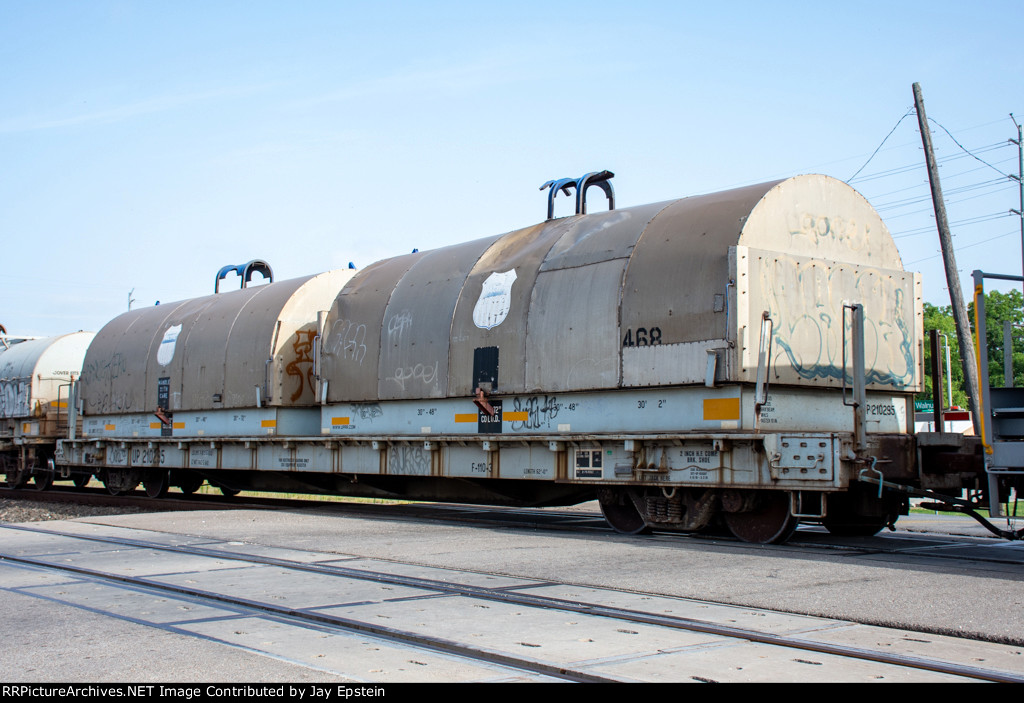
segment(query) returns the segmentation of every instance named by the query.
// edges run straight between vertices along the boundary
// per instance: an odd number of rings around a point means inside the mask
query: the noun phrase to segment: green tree
[[[1012,344],[1013,353],[1014,386],[1024,386],[1024,301],[1024,294],[1019,290],[1012,290],[1007,293],[989,291],[985,297],[987,351],[990,386],[1002,386],[1004,378],[1003,338],[1004,334],[1004,321],[1009,321],[1015,326]],[[924,355],[925,391],[917,399],[932,399],[930,330],[934,329],[945,335],[950,347],[951,368],[948,372],[952,381],[953,393],[953,404],[965,409],[969,407],[967,395],[964,385],[962,367],[951,306],[936,306],[926,302],[923,307],[924,317]],[[968,307],[973,337],[975,324],[974,304],[972,300]],[[945,340],[940,336],[940,359],[945,367]],[[943,405],[948,404],[945,386],[942,393]],[[944,370],[943,384],[947,374]]]
[[[1024,320],[1024,295],[1020,290],[1014,289],[1006,293],[991,291],[985,294],[986,331],[988,354],[989,382],[991,386],[1004,386],[1004,322],[1009,321],[1012,326],[1012,363],[1014,379],[1013,386],[1024,386],[1024,342],[1022,324]],[[972,300],[969,309],[973,330],[974,322],[974,305]]]

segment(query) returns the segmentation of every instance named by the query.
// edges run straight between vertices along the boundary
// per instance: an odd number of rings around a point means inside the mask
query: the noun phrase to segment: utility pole
[[[1018,140],[1009,139],[1009,142],[1018,146],[1019,156],[1019,170],[1017,176],[1011,175],[1010,178],[1017,181],[1019,186],[1019,209],[1015,210],[1011,209],[1010,212],[1019,216],[1021,223],[1022,265],[1022,273],[1024,273],[1024,139],[1022,139],[1022,126],[1017,122],[1012,113],[1010,113],[1010,118],[1014,123],[1018,130]]]
[[[937,225],[956,330],[965,382],[975,433],[980,436],[981,432],[980,423],[981,414],[978,373],[975,359],[974,346],[970,331],[970,325],[955,259],[939,176],[919,83],[913,83],[913,90],[921,135],[924,147]]]
[[[1010,117],[1018,131],[1018,140],[1009,139],[1009,143],[1018,145],[1019,166],[1017,175],[1010,175],[1011,180],[1017,180],[1019,188],[1019,210],[1010,209],[1010,214],[1016,214],[1020,218],[1022,265],[1022,274],[1024,274],[1024,134],[1022,134],[1022,125],[1017,122],[1012,112]],[[1007,320],[1004,324],[1004,387],[1013,387],[1014,375],[1012,361],[1012,346],[1013,339],[1011,323]]]

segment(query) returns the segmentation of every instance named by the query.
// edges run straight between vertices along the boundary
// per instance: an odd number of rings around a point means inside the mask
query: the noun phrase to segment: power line
[[[932,122],[938,126],[953,140],[955,144],[968,154],[980,162],[988,166],[1006,178],[1010,178],[1010,175],[1004,173],[987,162],[980,158],[964,147],[956,139],[946,128],[930,117],[928,121]]]
[[[970,248],[1012,235],[1017,234],[1016,229],[984,240],[965,245],[959,247],[961,250]],[[942,254],[938,253],[932,256],[926,257],[905,263],[904,266],[910,266],[919,263],[937,258]]]
[[[982,215],[953,222],[950,222],[950,226],[966,226],[994,220],[1009,216],[1009,213],[989,213],[991,214]],[[898,233],[892,234],[893,239],[901,239],[925,233],[934,231],[934,225],[929,225],[922,227],[903,231]]]
[[[915,111],[912,105],[903,116],[899,119],[890,132],[886,136],[864,164],[845,182],[850,183],[870,162],[901,123],[905,119]]]
[[[926,207],[915,210],[906,210],[906,208],[924,204],[930,201],[930,195],[923,195],[917,198],[910,198],[882,206],[875,206],[877,212],[884,213],[887,220],[919,213],[933,212],[931,208]],[[947,204],[957,204],[984,197],[999,195],[1010,188],[1013,184],[1000,183],[996,184],[981,184],[973,186],[966,186],[962,189],[955,189],[955,195],[981,189],[985,192],[978,193],[964,197],[946,198]],[[902,211],[897,214],[892,214],[896,211]]]
[[[962,198],[952,199],[947,199],[947,204],[957,204],[979,198],[997,194],[1012,187],[1012,184],[1001,184],[1000,188],[991,189],[987,192],[976,194]],[[887,215],[885,219],[888,221],[902,217],[928,212],[932,212],[930,208],[926,208],[893,215]],[[930,197],[926,196],[914,202],[923,202],[931,199]],[[888,209],[897,209],[901,207],[905,207],[912,203],[896,206]],[[876,210],[881,212],[884,208],[876,208]]]
[[[911,163],[891,168],[886,170],[868,174],[860,178],[857,182],[861,183],[887,176],[914,170],[923,167],[920,162],[916,161]],[[964,158],[968,155],[974,156],[971,154],[954,154],[946,156],[937,159],[937,162],[944,165],[949,162]],[[998,143],[991,145],[987,145],[975,150],[980,153],[983,153],[997,149],[1006,147],[1008,143]],[[851,184],[854,178],[851,178],[846,182]]]
[[[946,194],[953,195],[960,194],[984,188],[996,192],[1009,187],[1013,185],[1002,179],[992,179],[992,180],[975,183],[957,187],[948,190]],[[898,209],[930,200],[930,195],[927,194],[922,196],[901,199],[875,205],[875,209],[880,212],[882,211]],[[960,202],[971,198],[964,198],[957,200],[951,200],[947,197],[947,202]]]

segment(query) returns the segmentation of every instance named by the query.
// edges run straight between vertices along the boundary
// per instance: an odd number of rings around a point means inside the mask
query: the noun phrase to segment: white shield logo
[[[502,273],[493,273],[484,281],[481,293],[473,312],[473,321],[477,327],[488,330],[501,324],[506,318],[509,311],[511,300],[511,288],[517,277],[515,269]]]
[[[157,361],[162,366],[167,366],[171,361],[173,357],[177,340],[183,325],[179,324],[168,328],[165,332],[157,351]]]

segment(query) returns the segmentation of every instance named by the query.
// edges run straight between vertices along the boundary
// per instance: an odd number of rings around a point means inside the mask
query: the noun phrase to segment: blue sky
[[[279,280],[496,234],[534,224],[546,216],[545,180],[611,169],[619,206],[637,205],[812,172],[850,179],[913,105],[912,82],[922,83],[928,115],[986,163],[969,156],[933,124],[963,281],[973,269],[1021,273],[1017,186],[1004,176],[1017,171],[1016,130],[1007,113],[1024,121],[1024,67],[1019,38],[1024,9],[1020,2],[703,3],[661,2],[452,3],[0,1],[0,225],[5,270],[0,278],[0,321],[12,334],[49,335],[98,327],[127,308],[130,290],[136,307],[208,294],[220,266],[265,258]],[[926,301],[948,304],[916,121],[910,114],[852,184],[879,209],[895,236],[907,268],[923,272]]]

